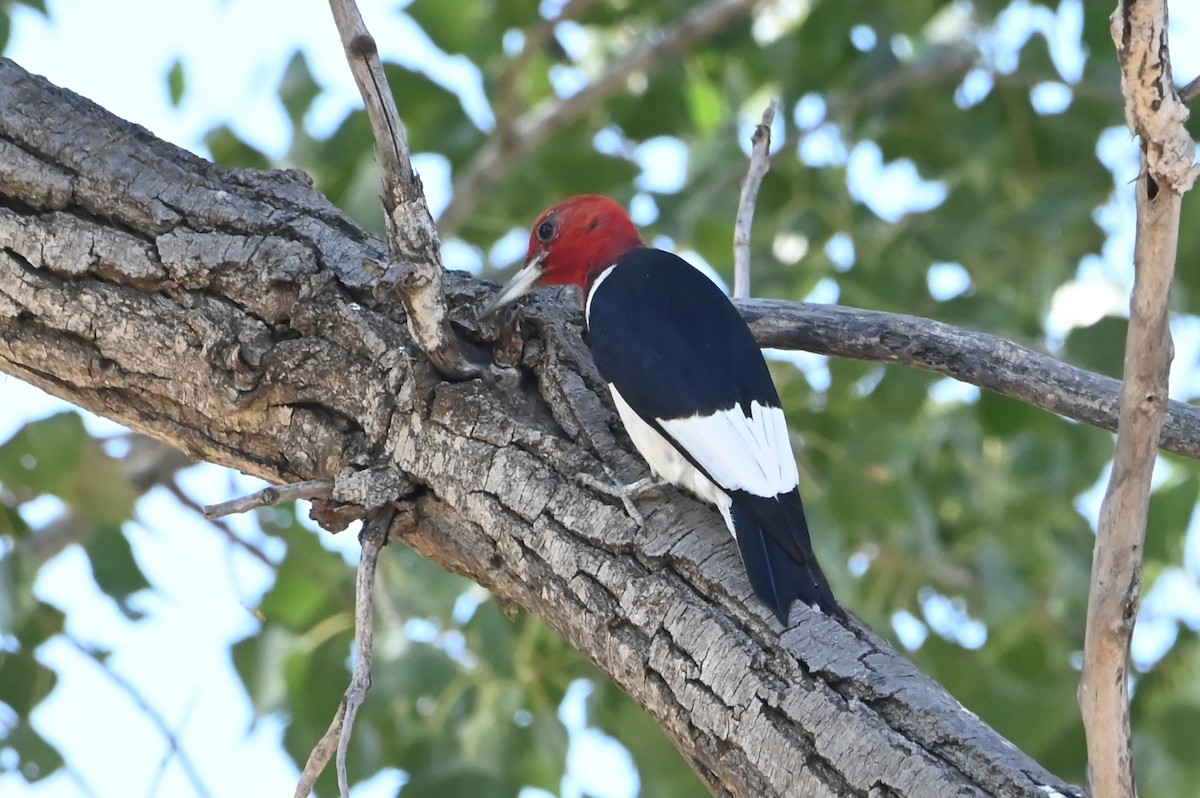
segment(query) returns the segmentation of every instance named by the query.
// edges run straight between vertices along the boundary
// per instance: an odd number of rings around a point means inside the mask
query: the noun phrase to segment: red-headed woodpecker
[[[483,311],[485,316],[539,284],[575,284],[582,289],[591,350],[630,438],[656,475],[716,506],[735,538],[754,592],[786,623],[792,602],[799,600],[839,617],[844,617],[815,558],[798,488],[798,474],[779,398],[757,343],[733,305],[715,284],[675,254],[647,247],[624,209],[608,197],[576,196],[544,212],[533,225],[525,266]]]

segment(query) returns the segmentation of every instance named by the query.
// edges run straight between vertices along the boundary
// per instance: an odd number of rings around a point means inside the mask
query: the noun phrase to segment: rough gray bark
[[[371,293],[384,257],[383,246],[329,205],[299,173],[229,170],[190,155],[5,61],[0,61],[0,369],[207,460],[278,482],[338,475],[338,494],[376,505],[403,495],[406,510],[392,530],[425,555],[533,611],[572,642],[654,715],[717,795],[933,796],[1078,794],[1005,741],[873,634],[800,609],[786,631],[751,596],[733,544],[716,514],[676,493],[646,506],[647,523],[639,530],[616,506],[572,480],[580,470],[602,476],[605,463],[627,478],[642,469],[607,402],[582,341],[576,299],[550,294],[531,300],[520,338],[501,342],[524,376],[518,386],[442,382],[407,334],[401,307],[377,304]],[[490,289],[460,274],[446,275],[450,316],[462,336],[483,345],[499,331],[471,322]]]

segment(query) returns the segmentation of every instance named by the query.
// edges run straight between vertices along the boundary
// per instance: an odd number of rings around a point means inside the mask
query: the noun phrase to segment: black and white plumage
[[[791,604],[798,600],[839,616],[843,615],[814,556],[798,487],[799,479],[779,398],[761,353],[746,324],[720,289],[683,259],[665,251],[641,247],[625,253],[594,279],[587,295],[585,309],[591,347],[598,370],[609,385],[616,407],[631,439],[656,475],[716,506],[737,542],[755,593],[786,623]]]
[[[792,604],[798,600],[839,617],[845,617],[816,561],[798,489],[798,476],[778,395],[756,341],[730,301],[713,283],[676,255],[646,247],[635,225],[617,202],[599,195],[579,195],[542,212],[532,227],[524,266],[480,314],[485,317],[539,284],[575,284],[583,290],[591,350],[632,441],[657,475],[715,505],[735,537],[754,592],[786,623]]]

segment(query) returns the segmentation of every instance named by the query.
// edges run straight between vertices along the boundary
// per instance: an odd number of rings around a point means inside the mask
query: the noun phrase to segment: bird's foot
[[[609,478],[607,482],[584,472],[575,475],[575,480],[581,484],[621,501],[627,514],[639,527],[644,525],[644,518],[634,504],[634,500],[655,493],[668,484],[652,475],[624,485],[617,480],[606,467]]]

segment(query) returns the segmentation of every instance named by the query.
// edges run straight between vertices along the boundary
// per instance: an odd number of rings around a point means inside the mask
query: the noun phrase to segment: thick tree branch
[[[1131,798],[1136,795],[1129,713],[1128,667],[1130,646],[1140,597],[1142,561],[1152,478],[1168,394],[1168,380],[1172,348],[1168,314],[1178,240],[1182,194],[1190,188],[1196,176],[1195,145],[1183,125],[1189,113],[1173,88],[1168,41],[1166,0],[1121,0],[1112,19],[1112,36],[1117,47],[1129,127],[1142,138],[1142,172],[1136,183],[1137,226],[1134,283],[1124,359],[1124,380],[1112,472],[1102,504],[1093,560],[1079,698],[1086,732],[1091,783],[1097,798]]]
[[[696,43],[716,34],[750,11],[756,0],[709,0],[688,13],[676,24],[647,39],[609,67],[578,92],[568,97],[548,101],[522,115],[503,129],[499,126],[454,182],[452,199],[439,218],[438,227],[443,236],[450,237],[462,226],[484,194],[499,182],[527,154],[538,148],[545,140],[622,87],[629,76],[639,72],[648,71]]]
[[[805,611],[787,631],[752,597],[734,546],[715,513],[675,492],[644,504],[646,527],[636,528],[618,506],[574,481],[578,472],[645,474],[639,458],[623,437],[582,339],[577,298],[541,293],[525,305],[530,342],[516,357],[529,388],[510,392],[480,381],[444,383],[405,330],[401,312],[372,298],[384,247],[331,207],[299,175],[227,169],[195,158],[0,59],[0,301],[0,369],[199,456],[278,483],[359,474],[362,506],[412,490],[417,521],[399,535],[431,559],[530,609],[577,646],[653,714],[715,792],[722,795],[951,796],[1079,794],[1010,745],[873,634]],[[473,326],[476,314],[495,289],[452,273],[446,275],[448,308],[457,325],[484,345],[497,331]]]

